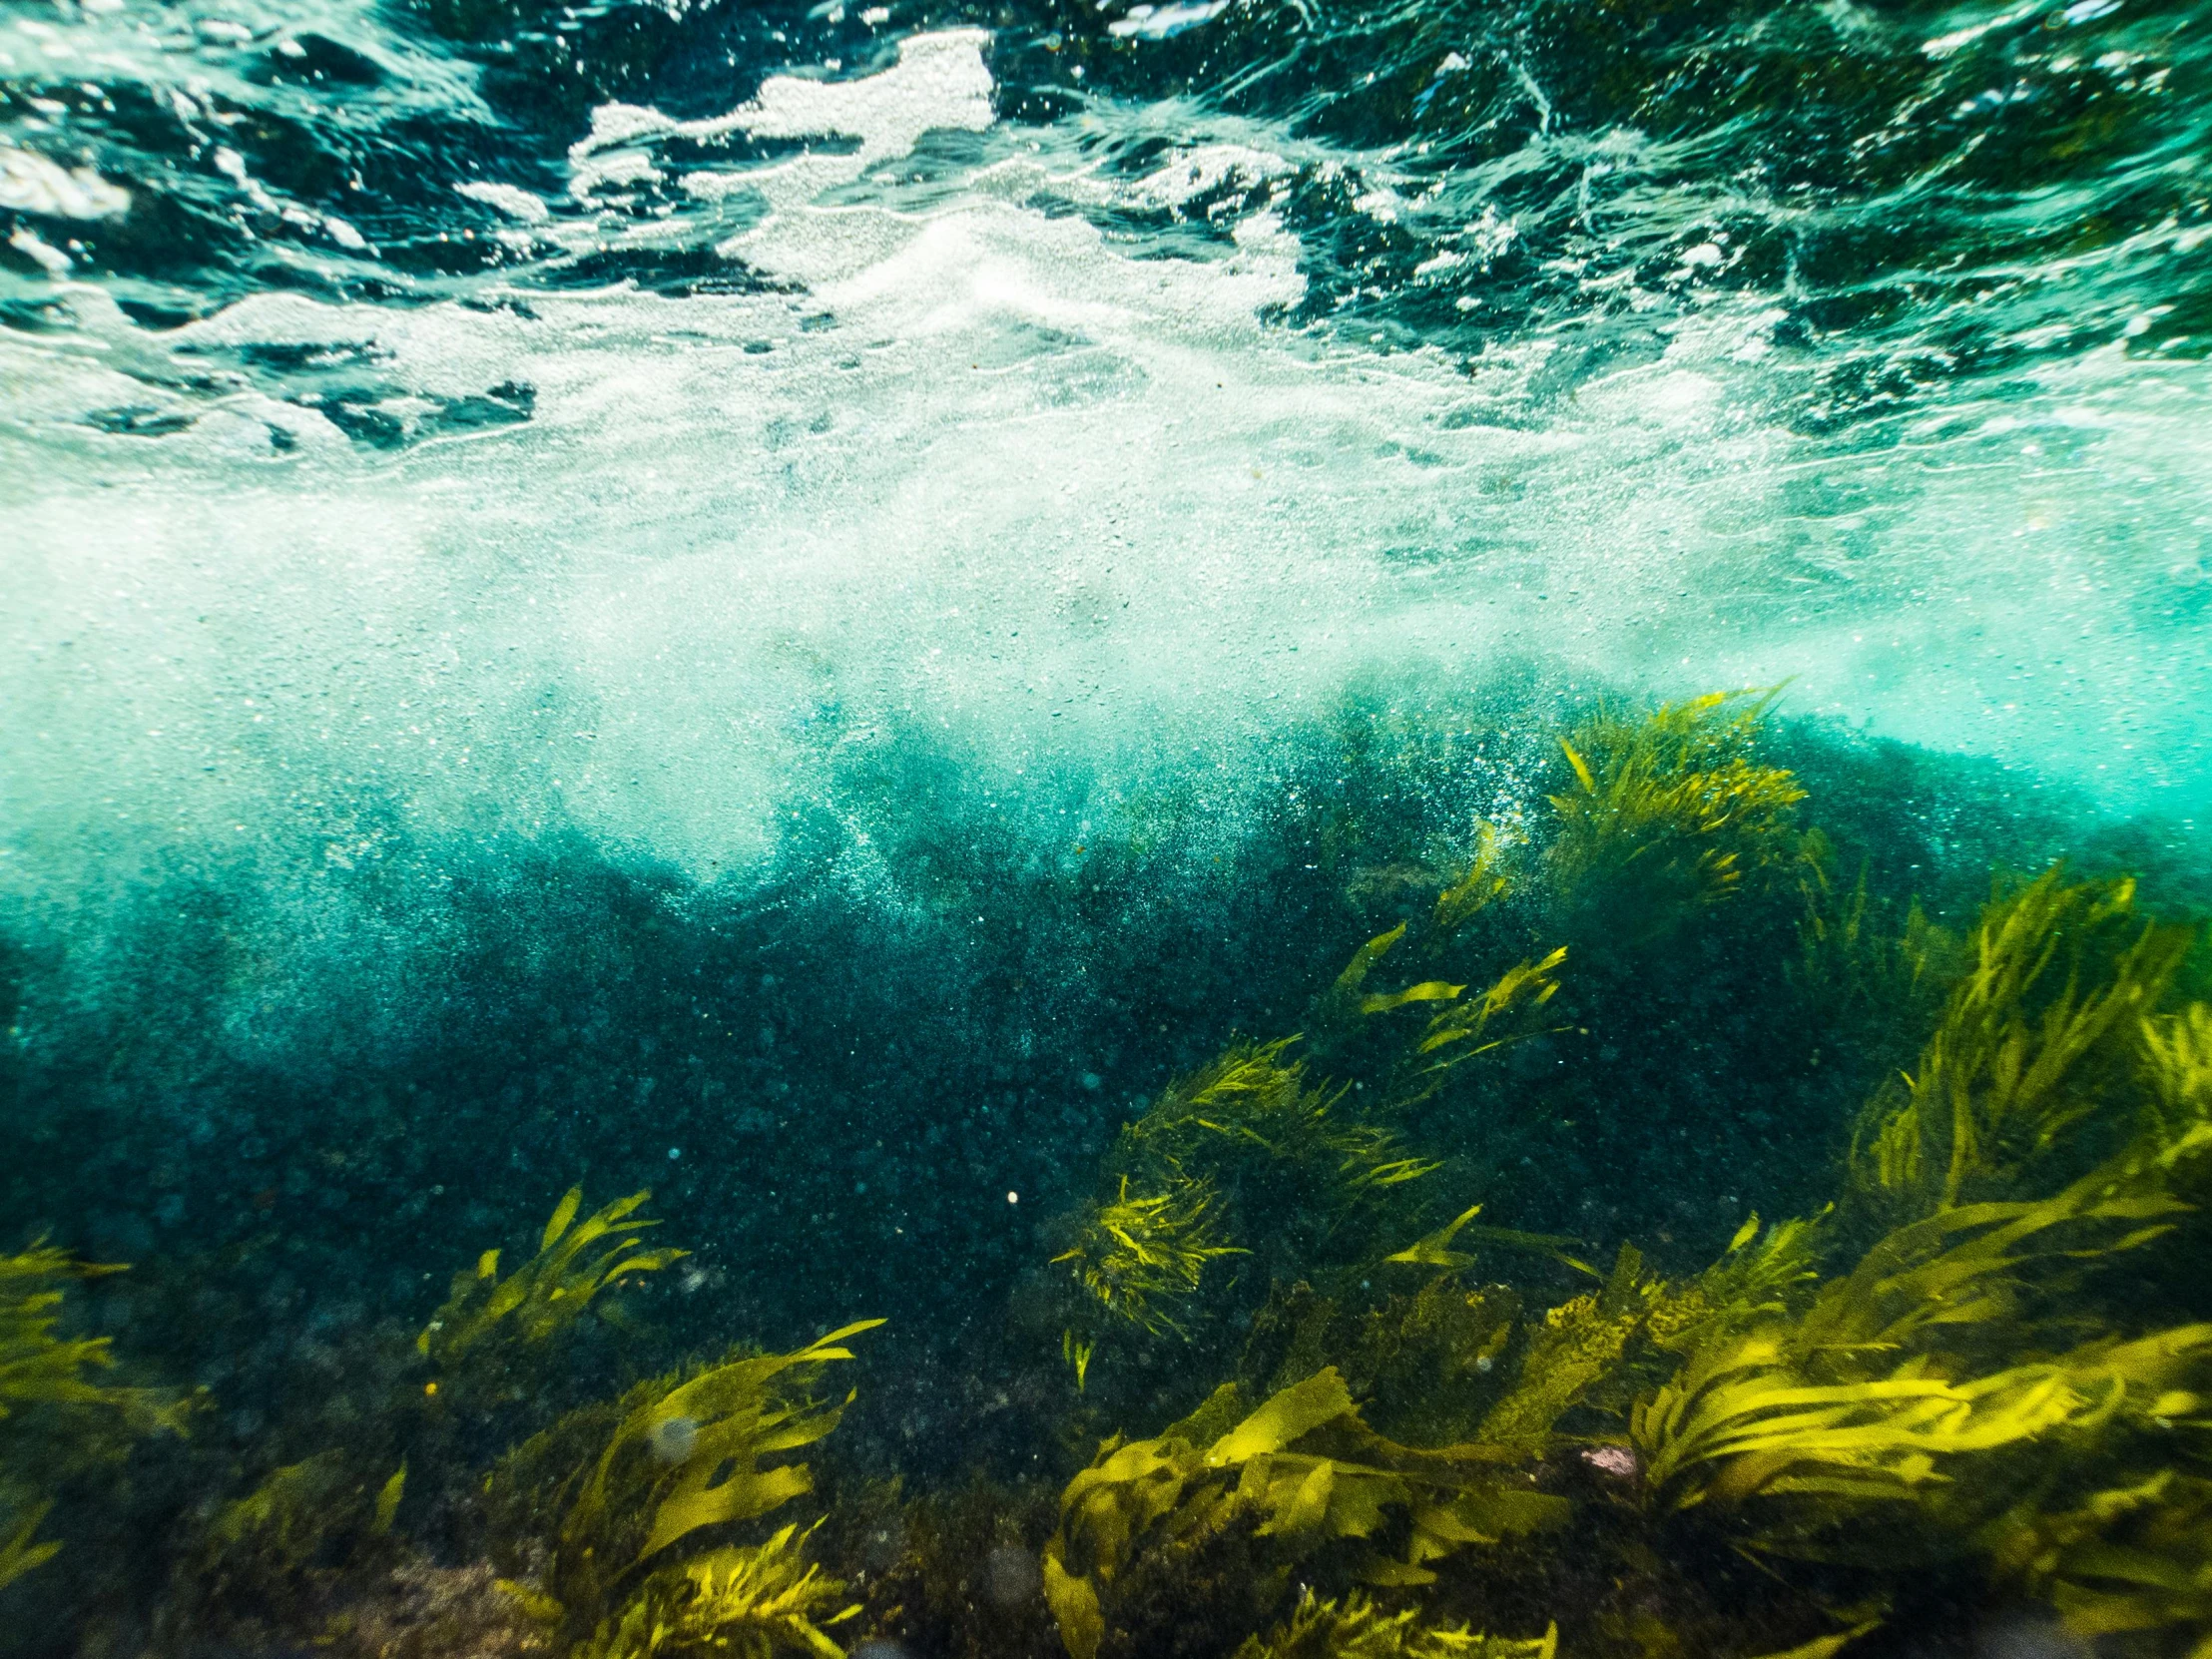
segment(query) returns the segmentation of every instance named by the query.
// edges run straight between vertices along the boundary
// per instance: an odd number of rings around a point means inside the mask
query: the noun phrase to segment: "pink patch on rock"
[[[1639,1473],[1638,1459],[1633,1451],[1623,1446],[1603,1446],[1583,1450],[1580,1455],[1585,1462],[1604,1473],[1619,1478],[1630,1478]]]

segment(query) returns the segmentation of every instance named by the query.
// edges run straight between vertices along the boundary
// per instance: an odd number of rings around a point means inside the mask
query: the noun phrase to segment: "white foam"
[[[91,220],[119,217],[128,212],[132,196],[126,188],[112,184],[88,166],[66,169],[42,155],[0,140],[0,209],[51,217]]]
[[[993,127],[978,36],[923,37],[880,77],[768,91],[719,121],[757,136],[844,135],[859,149],[732,171],[772,205],[743,240],[749,263],[805,285],[787,293],[527,292],[528,312],[332,304],[268,294],[166,335],[139,330],[88,290],[61,289],[81,327],[0,335],[13,426],[0,430],[0,505],[11,539],[0,618],[0,867],[51,869],[71,846],[109,862],[186,837],[342,835],[326,821],[365,791],[429,828],[580,823],[609,841],[723,872],[773,843],[776,805],[821,769],[921,724],[1011,779],[1079,758],[1132,798],[1159,767],[1219,764],[1263,789],[1269,743],[1371,669],[1416,698],[1443,673],[1525,652],[1670,691],[1796,678],[1790,705],[1868,720],[1896,735],[2043,766],[2126,804],[2206,803],[2212,663],[2169,618],[2212,589],[2199,546],[2212,509],[2212,389],[2205,366],[2096,354],[1989,408],[1952,408],[1888,449],[1804,436],[1771,413],[1806,366],[1772,340],[1778,309],[1756,295],[1677,329],[1668,353],[1539,404],[1553,343],[1534,337],[1466,367],[1436,351],[1382,356],[1270,320],[1306,298],[1297,238],[1264,209],[1196,258],[1142,258],[1069,205],[1187,201],[1225,182],[1265,185],[1296,147],[1205,133],[1139,180],[1113,176],[1075,136]],[[210,395],[228,349],[269,344],[324,350],[418,412],[508,383],[535,389],[529,422],[380,452],[247,383]],[[914,200],[863,183],[948,127],[981,153]],[[635,108],[597,112],[577,166],[700,131]],[[95,415],[135,406],[196,423],[160,439],[102,430]]]
[[[491,207],[519,224],[540,226],[551,218],[550,212],[543,200],[529,191],[510,185],[481,181],[467,181],[454,186],[456,193]]]
[[[1228,8],[1228,0],[1172,0],[1166,4],[1139,3],[1131,6],[1125,14],[1108,25],[1108,35],[1118,38],[1164,40],[1208,22]]]
[[[781,165],[690,174],[684,182],[694,195],[712,199],[741,187],[758,192],[782,210],[801,209],[825,191],[859,178],[870,166],[908,153],[931,131],[986,131],[992,124],[991,79],[981,57],[987,34],[963,28],[915,36],[901,42],[896,65],[882,73],[841,82],[786,75],[767,78],[753,99],[722,117],[690,122],[675,121],[652,109],[612,103],[593,110],[591,132],[570,149],[571,166],[580,181],[609,177],[609,150],[674,137],[708,144],[740,133],[760,139],[858,139],[854,151],[808,152]]]

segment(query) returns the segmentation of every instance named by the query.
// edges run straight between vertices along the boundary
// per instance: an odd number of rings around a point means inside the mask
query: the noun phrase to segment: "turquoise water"
[[[0,0],[0,1097],[9,1233],[129,1274],[10,1268],[121,1402],[5,1381],[51,1340],[26,1302],[1,1340],[0,1505],[6,1642],[28,1654],[824,1652],[865,1654],[1445,1653],[1447,1624],[1585,1654],[2198,1652],[2212,1629],[2195,1372],[2063,1383],[2157,1443],[2093,1438],[2086,1402],[1969,1466],[1950,1449],[1848,1525],[1897,1540],[1879,1564],[1665,1470],[1658,1392],[1696,1371],[1658,1313],[1747,1223],[1836,1213],[1760,1319],[1802,1319],[1912,1208],[1868,1197],[1868,1137],[1964,1042],[1981,905],[2060,860],[2118,911],[2046,916],[2055,967],[2016,998],[2030,1057],[2083,986],[2117,985],[2108,1021],[2057,1060],[2053,1116],[1939,1205],[2041,1202],[2163,1125],[2153,1232],[2080,1284],[2018,1271],[2002,1331],[1912,1361],[1948,1385],[2192,1323],[2195,1194],[2185,1033],[2205,994],[2212,761],[2212,241],[2207,14],[2191,5],[1233,4],[793,5]],[[1509,1526],[1458,1485],[1448,1568],[1392,1583],[1360,1549],[1413,1565],[1435,1495],[1270,1520],[1258,1474],[1205,1543],[1098,1567],[1065,1495],[1105,1435],[1154,1440],[1234,1380],[1245,1411],[1329,1367],[1393,1447],[1469,1445],[1577,1518]],[[852,1404],[807,1454],[814,1491],[645,1552],[611,1584],[578,1588],[572,1481],[640,1380],[887,1319],[778,1383]],[[569,1297],[576,1322],[448,1354],[447,1282],[496,1247],[513,1273],[573,1183],[585,1216],[640,1188],[681,1259]],[[1414,1172],[1263,1125],[1267,1175],[1172,1126],[1225,1050],[1293,1036],[1333,1130],[1387,1132]],[[822,1520],[804,1543],[851,1619],[640,1636],[624,1609],[708,1604],[656,1574]],[[1643,1322],[1530,1439],[1487,1412],[1547,1367],[1544,1318],[1611,1275]],[[1208,1256],[1160,1320],[1083,1278],[1125,1199],[1159,1197]],[[1423,1095],[1405,1056],[1502,973],[1565,947],[1554,990],[1500,1002],[1500,1044]],[[1661,703],[1773,686],[1761,721],[1682,751],[1626,735]],[[2151,1613],[2063,1554],[2087,1540],[2165,1575]],[[1289,1626],[1307,1592],[1408,1618],[1388,1631]],[[1474,1203],[1508,1238],[1385,1264]],[[1267,1455],[1388,1461],[1336,1416]],[[622,1454],[678,1476],[704,1455],[662,1421]],[[1663,810],[1614,789],[1638,755],[1689,791]],[[1763,807],[1710,783],[1724,762],[1789,772]],[[1500,894],[1447,926],[1437,896],[1494,867]],[[2118,942],[2154,922],[2175,942],[2161,969]],[[2075,1217],[2068,1261],[2123,1248]]]

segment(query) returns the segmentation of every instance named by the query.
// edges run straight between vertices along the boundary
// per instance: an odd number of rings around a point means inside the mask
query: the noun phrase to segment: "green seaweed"
[[[2172,1015],[2144,1018],[2141,1030],[2143,1067],[2148,1089],[2145,1129],[2165,1153],[2179,1148],[2212,1117],[2212,1004],[2197,1002]]]
[[[677,1249],[643,1250],[637,1234],[660,1223],[635,1214],[651,1198],[648,1190],[614,1201],[578,1223],[583,1194],[579,1186],[564,1195],[543,1230],[537,1252],[527,1263],[501,1278],[499,1249],[484,1252],[473,1267],[455,1274],[448,1298],[416,1339],[417,1350],[445,1373],[497,1371],[499,1359],[550,1342],[588,1312],[601,1292],[631,1276],[660,1271],[690,1253]]]
[[[2157,1008],[2190,944],[2189,930],[2138,917],[2132,880],[2067,882],[2057,867],[1993,899],[1966,944],[1967,964],[1915,1071],[1872,1103],[1859,1128],[1853,1159],[1854,1192],[1876,1213],[1890,1219],[1923,1215],[2015,1185],[2031,1165],[2060,1153],[2134,1068],[2143,1019]]]
[[[786,1355],[739,1355],[689,1375],[680,1374],[640,1383],[612,1410],[591,1408],[582,1427],[607,1434],[596,1455],[562,1472],[556,1467],[580,1436],[558,1423],[509,1455],[503,1473],[507,1485],[550,1495],[559,1512],[540,1607],[570,1643],[607,1640],[634,1616],[633,1594],[665,1610],[675,1581],[662,1576],[672,1551],[697,1537],[760,1518],[814,1489],[806,1463],[765,1461],[821,1441],[836,1427],[846,1403],[827,1404],[805,1393],[827,1366],[854,1358],[844,1340],[882,1325],[878,1319],[845,1326]],[[724,1601],[729,1608],[790,1594],[790,1610],[814,1605],[816,1593],[788,1574],[788,1538],[774,1555],[725,1562]]]
[[[1051,1262],[1068,1265],[1086,1295],[1109,1315],[1154,1334],[1183,1332],[1170,1310],[1174,1302],[1196,1294],[1208,1263],[1245,1252],[1216,1243],[1215,1194],[1207,1182],[1175,1176],[1166,1191],[1131,1196],[1126,1174],[1113,1201],[1099,1205],[1082,1217],[1077,1240]],[[1064,1346],[1082,1381],[1092,1348],[1070,1335]]]
[[[654,1655],[732,1655],[736,1659],[768,1659],[780,1652],[818,1655],[822,1659],[843,1659],[843,1651],[827,1631],[859,1615],[859,1605],[843,1601],[844,1585],[802,1556],[805,1538],[789,1523],[758,1545],[723,1547],[649,1576],[615,1618],[574,1649],[578,1659],[648,1659]]]
[[[1237,1652],[1236,1659],[1556,1659],[1557,1631],[1555,1623],[1541,1637],[1525,1639],[1502,1638],[1474,1632],[1463,1625],[1425,1623],[1415,1609],[1387,1612],[1357,1591],[1339,1601],[1321,1598],[1308,1588],[1290,1618],[1263,1637],[1253,1636]]]
[[[2111,1640],[2179,1632],[2196,1639],[2189,1652],[2201,1654],[2212,1639],[2212,1482],[2203,1473],[2165,1466],[2129,1483],[2092,1491],[2070,1509],[2022,1513],[1999,1529],[1995,1557],[1998,1573],[2020,1589],[2050,1602],[2069,1634],[2113,1651]]]
[[[389,1553],[388,1529],[374,1524],[382,1493],[373,1490],[345,1449],[333,1448],[270,1470],[252,1489],[218,1508],[183,1556],[180,1572],[198,1627],[230,1633],[287,1625],[311,1629],[335,1582]]]
[[[1157,1334],[1183,1334],[1188,1318],[1175,1310],[1197,1295],[1209,1263],[1251,1252],[1264,1241],[1251,1233],[1244,1214],[1256,1206],[1276,1213],[1292,1208],[1324,1218],[1331,1231],[1353,1231],[1382,1214],[1381,1197],[1433,1172],[1437,1163],[1409,1154],[1395,1129],[1352,1108],[1350,1087],[1309,1084],[1304,1063],[1285,1057],[1295,1038],[1266,1043],[1237,1041],[1207,1065],[1172,1083],[1140,1118],[1124,1126],[1108,1161],[1105,1191],[1071,1222],[1069,1243],[1052,1260],[1067,1267],[1086,1311],[1105,1315],[1106,1323]]]
[[[1806,831],[1802,863],[1805,912],[1799,924],[1799,956],[1791,968],[1810,1013],[1828,1025],[1904,1024],[1917,1031],[1932,1017],[1941,996],[1963,967],[1962,943],[1952,931],[1936,921],[1916,898],[1907,902],[1902,922],[1893,932],[1871,892],[1869,866],[1863,861],[1849,891],[1839,891],[1829,871],[1831,848],[1818,829]]]
[[[80,1467],[121,1459],[136,1439],[154,1432],[183,1433],[194,1401],[165,1391],[98,1381],[116,1365],[109,1337],[73,1338],[61,1335],[68,1286],[128,1271],[120,1265],[86,1263],[42,1240],[0,1260],[0,1526],[8,1530],[0,1547],[0,1587],[50,1561],[61,1545],[35,1537],[61,1480]]]
[[[1794,826],[1794,810],[1807,796],[1791,771],[1757,764],[1751,756],[1762,721],[1777,694],[1747,691],[1713,694],[1661,707],[1642,718],[1601,711],[1559,742],[1574,779],[1571,788],[1549,798],[1558,822],[1544,855],[1544,878],[1559,896],[1585,901],[1600,894],[1610,899],[1616,918],[1639,913],[1644,929],[1663,925],[1684,910],[1719,903],[1802,859],[1802,847]],[[1624,902],[1623,886],[1633,886],[1644,898],[1634,907]]]
[[[85,1263],[40,1240],[22,1252],[0,1258],[0,1420],[11,1419],[35,1405],[59,1406],[75,1414],[80,1422],[118,1429],[129,1437],[159,1429],[182,1430],[190,1405],[160,1390],[117,1385],[93,1380],[115,1364],[110,1338],[67,1339],[58,1335],[67,1285],[126,1272],[122,1265]]]
[[[1235,1385],[1227,1384],[1190,1417],[1150,1440],[1109,1438],[1063,1493],[1060,1524],[1043,1555],[1046,1593],[1073,1659],[1094,1659],[1105,1636],[1107,1609],[1142,1552],[1240,1529],[1267,1543],[1263,1555],[1281,1564],[1297,1563],[1318,1550],[1347,1540],[1361,1543],[1356,1571],[1370,1582],[1403,1586],[1432,1581],[1432,1562],[1463,1547],[1559,1525],[1566,1507],[1562,1500],[1513,1486],[1498,1477],[1499,1450],[1483,1444],[1421,1450],[1388,1441],[1365,1425],[1340,1374],[1331,1367],[1272,1395],[1248,1412]],[[1378,1547],[1384,1531],[1403,1535],[1399,1554]]]
[[[36,1540],[35,1535],[52,1505],[47,1502],[37,1502],[30,1507],[28,1513],[20,1515],[4,1543],[0,1543],[0,1588],[47,1562],[61,1549],[61,1543],[50,1540]]]

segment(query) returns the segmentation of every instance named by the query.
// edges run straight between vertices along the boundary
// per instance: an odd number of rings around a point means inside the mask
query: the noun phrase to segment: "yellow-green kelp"
[[[116,1364],[109,1337],[65,1337],[62,1328],[68,1286],[126,1271],[121,1265],[85,1263],[41,1240],[22,1251],[0,1258],[0,1587],[50,1560],[62,1548],[60,1541],[38,1537],[58,1483],[88,1464],[117,1461],[137,1437],[156,1431],[183,1432],[192,1402],[173,1394],[99,1380]]]
[[[2133,881],[2049,870],[2001,882],[1970,927],[1943,929],[1914,904],[1889,933],[1858,886],[1839,894],[1825,837],[1796,819],[1808,792],[1755,753],[1764,700],[1746,693],[1587,722],[1561,744],[1572,780],[1514,849],[1486,830],[1470,864],[1441,888],[1410,959],[1440,961],[1445,923],[1513,894],[1565,916],[1598,891],[1646,945],[1754,883],[1804,894],[1799,959],[1776,976],[1922,1029],[1920,1060],[1865,1103],[1827,1208],[1766,1226],[1751,1216],[1709,1269],[1670,1279],[1624,1242],[1599,1286],[1526,1315],[1533,1288],[1467,1282],[1478,1257],[1589,1273],[1571,1240],[1479,1231],[1475,1204],[1404,1243],[1442,1161],[1401,1127],[1433,1075],[1429,1054],[1525,1033],[1566,964],[1556,952],[1491,972],[1427,976],[1377,989],[1409,925],[1371,938],[1314,1006],[1317,1029],[1336,1033],[1422,1012],[1394,1034],[1365,1098],[1285,1062],[1286,1043],[1244,1043],[1165,1093],[1108,1154],[1112,1195],[1086,1214],[1090,1229],[1145,1181],[1204,1183],[1180,1212],[1213,1255],[1259,1247],[1245,1209],[1211,1202],[1255,1169],[1291,1164],[1328,1223],[1267,1260],[1273,1278],[1241,1372],[1192,1415],[1149,1437],[1110,1436],[1066,1489],[1046,1560],[1046,1588],[1072,1659],[1151,1652],[1188,1630],[1246,1629],[1244,1653],[1827,1654],[1885,1640],[1888,1619],[1936,1585],[1964,1605],[2039,1602],[2078,1639],[2124,1655],[2212,1654],[2212,1324],[2141,1289],[2186,1280],[2212,1155],[2212,1009],[2174,995],[2195,929],[2141,909]],[[1100,1311],[1160,1332],[1185,1330],[1115,1297],[1078,1248],[1078,1287]],[[1194,1306],[1208,1256],[1151,1287]],[[1348,1374],[1408,1438],[1369,1427]]]

